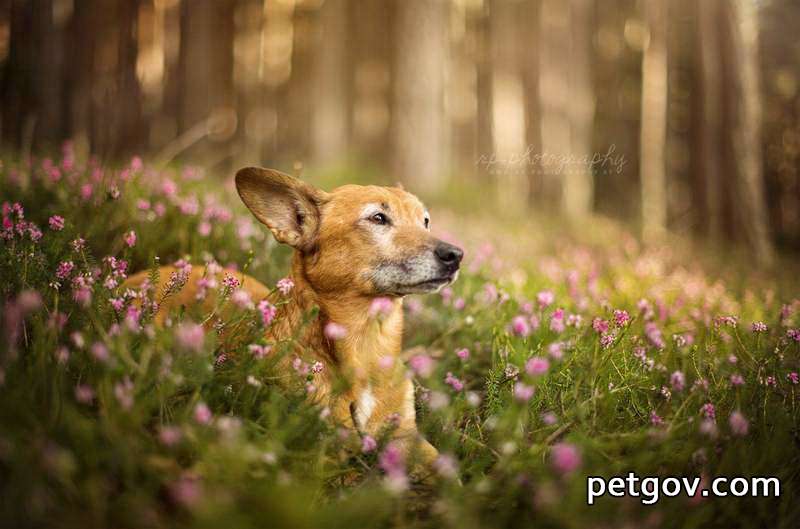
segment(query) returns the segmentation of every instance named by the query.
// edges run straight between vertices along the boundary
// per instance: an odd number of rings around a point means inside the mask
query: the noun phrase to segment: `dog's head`
[[[430,216],[418,198],[400,188],[372,186],[346,185],[327,193],[284,173],[269,169],[251,167],[239,170],[236,176],[236,185],[240,197],[256,218],[268,227],[278,241],[294,247],[303,267],[304,276],[314,290],[327,293],[352,292],[369,296],[400,296],[408,294],[433,292],[456,279],[463,253],[461,249],[437,239],[430,234]]]

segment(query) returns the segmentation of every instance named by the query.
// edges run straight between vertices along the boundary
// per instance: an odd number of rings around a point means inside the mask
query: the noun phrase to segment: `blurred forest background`
[[[490,191],[504,211],[545,211],[578,223],[596,212],[635,225],[646,239],[658,239],[668,232],[745,245],[759,263],[770,264],[778,250],[800,249],[800,7],[794,0],[0,0],[1,133],[4,150],[21,154],[56,152],[66,139],[78,150],[111,162],[142,153],[165,164],[177,160],[201,164],[212,174],[228,175],[240,165],[262,164],[297,173],[324,168],[367,168],[427,196],[473,185]]]

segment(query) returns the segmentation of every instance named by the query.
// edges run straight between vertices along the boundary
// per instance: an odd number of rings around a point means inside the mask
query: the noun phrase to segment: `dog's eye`
[[[382,225],[386,225],[389,224],[389,220],[387,216],[383,213],[374,213],[370,218],[370,222],[371,221],[376,224]]]
[[[427,216],[424,220],[424,226],[427,230],[429,228],[430,222],[430,220]]]

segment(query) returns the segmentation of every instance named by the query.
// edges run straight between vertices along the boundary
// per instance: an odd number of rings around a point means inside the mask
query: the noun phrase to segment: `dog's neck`
[[[315,321],[310,322],[310,327],[301,340],[303,346],[325,353],[341,372],[355,376],[354,380],[361,380],[378,375],[396,374],[400,363],[398,357],[401,351],[403,327],[402,298],[391,298],[391,309],[388,314],[378,315],[370,314],[374,297],[357,293],[339,292],[322,292],[315,290],[306,277],[301,257],[296,254],[293,259],[290,277],[295,284],[290,302],[284,306],[288,317],[294,328],[303,321],[303,316],[315,307],[319,307],[319,314]],[[325,326],[331,321],[345,328],[346,336],[337,340],[332,340],[325,336]],[[293,329],[284,329],[290,333]]]

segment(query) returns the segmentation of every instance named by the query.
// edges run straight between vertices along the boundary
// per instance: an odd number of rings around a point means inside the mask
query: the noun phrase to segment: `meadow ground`
[[[285,275],[288,255],[239,203],[230,181],[212,180],[193,168],[157,170],[136,159],[122,169],[75,159],[67,149],[62,158],[24,163],[4,160],[0,172],[2,219],[0,250],[3,335],[0,341],[0,518],[3,526],[124,527],[796,527],[800,524],[798,414],[800,355],[800,304],[792,287],[775,276],[748,274],[746,260],[708,265],[676,244],[646,250],[617,227],[596,222],[582,234],[536,220],[502,221],[485,212],[433,206],[434,230],[467,248],[464,271],[456,284],[436,295],[407,298],[406,363],[416,385],[420,428],[440,451],[435,484],[422,486],[406,478],[405,467],[385,438],[364,440],[332,423],[325,410],[306,403],[305,392],[313,388],[313,371],[277,372],[272,367],[291,344],[268,344],[259,337],[272,312],[237,294],[235,286],[217,285],[233,314],[224,320],[187,310],[173,313],[166,328],[152,325],[152,310],[138,310],[120,284],[128,274],[160,264],[236,266],[272,286]],[[706,487],[715,476],[776,476],[782,481],[779,498],[678,496],[644,506],[642,497],[602,498],[587,506],[587,476],[626,475],[630,470],[641,476],[699,476]],[[216,335],[231,324],[248,330],[238,350],[225,350]],[[276,389],[276,377],[296,379],[296,391]],[[210,318],[215,326],[208,333],[198,324]]]

